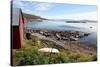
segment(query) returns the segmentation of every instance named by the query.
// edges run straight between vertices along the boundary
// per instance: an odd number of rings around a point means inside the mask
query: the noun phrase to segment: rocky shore
[[[42,29],[44,30],[36,29],[32,29],[30,30],[26,30],[26,32],[31,34],[32,36],[36,36],[42,39],[51,41],[55,43],[57,44],[55,45],[58,45],[64,48],[64,49],[68,49],[74,52],[78,52],[76,51],[81,52],[82,52],[90,54],[92,54],[96,53],[96,49],[97,49],[96,45],[92,44],[93,45],[85,45],[85,44],[80,42],[80,38],[82,38],[90,35],[92,33],[86,33],[78,31],[61,31],[55,30],[57,31],[53,30],[46,30]]]
[[[65,41],[69,40],[74,41],[78,41],[80,38],[90,35],[90,33],[86,33],[78,31],[69,31],[55,30],[48,30],[42,29],[44,30],[36,29],[29,29],[31,30],[26,30],[26,32],[31,33],[37,33],[43,35],[43,36],[53,38],[59,40],[67,40]]]

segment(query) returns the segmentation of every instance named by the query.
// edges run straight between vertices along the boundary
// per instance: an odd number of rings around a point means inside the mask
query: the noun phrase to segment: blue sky
[[[50,19],[90,19],[97,20],[97,9],[95,5],[86,5],[72,4],[66,4],[62,3],[64,4],[60,3],[47,3],[41,2],[27,1],[18,1],[14,0],[13,5],[13,7],[21,8],[23,12],[36,15],[44,17]]]

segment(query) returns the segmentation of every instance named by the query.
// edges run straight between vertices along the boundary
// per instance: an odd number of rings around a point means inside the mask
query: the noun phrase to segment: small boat
[[[59,52],[59,50],[54,48],[42,48],[37,51],[42,52],[51,53],[58,54]]]

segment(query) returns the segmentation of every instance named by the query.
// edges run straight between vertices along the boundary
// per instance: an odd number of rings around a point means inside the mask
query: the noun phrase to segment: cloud
[[[13,7],[16,8],[21,8],[23,12],[32,14],[33,13],[32,8],[32,6],[35,6],[33,5],[32,4],[31,1],[27,1],[19,0],[13,0]],[[31,8],[31,9],[30,10],[30,8]]]
[[[35,4],[34,8],[35,6],[35,11],[46,11],[50,9],[55,6],[54,4],[50,3],[39,3]]]
[[[45,3],[41,2],[43,3],[39,2],[27,1],[17,0],[13,0],[13,7],[21,8],[23,12],[27,13],[40,15],[45,18],[52,19],[74,19],[78,20],[76,19],[82,20],[80,19],[85,19],[92,20],[90,19],[95,20],[97,20],[97,12],[96,11],[94,12],[90,12],[80,13],[74,14],[76,13],[72,14],[66,14],[68,13],[60,15],[58,14],[59,15],[56,14],[55,16],[55,14],[51,16],[47,15],[41,15],[41,14],[46,12],[44,11],[48,12],[47,11],[52,11],[53,6],[54,7],[57,7],[57,4],[51,3]],[[48,14],[49,14],[50,13],[48,13]]]
[[[13,3],[13,7],[19,8],[25,5],[19,0],[14,0],[12,1]]]
[[[60,15],[53,16],[55,15],[51,16],[43,16],[44,18],[55,19],[71,19],[80,20],[84,19],[93,20],[97,20],[97,12],[85,12],[87,13],[82,13],[72,14]]]
[[[55,6],[55,4],[49,3],[45,3],[41,2],[43,3],[40,2],[28,1],[17,0],[13,0],[13,7],[21,8],[23,11],[24,12],[33,14],[36,13],[38,14],[49,10],[53,7]]]

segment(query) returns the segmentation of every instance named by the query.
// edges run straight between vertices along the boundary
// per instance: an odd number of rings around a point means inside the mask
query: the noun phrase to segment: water
[[[97,40],[97,32],[96,34],[97,30],[97,23],[67,23],[63,21],[49,21],[51,20],[48,21],[46,20],[42,22],[38,22],[34,21],[36,22],[31,22],[27,23],[25,27],[29,28],[33,28],[34,30],[34,28],[39,29],[44,29],[57,30],[70,30],[79,31],[91,33],[92,34],[88,36],[81,39],[79,40],[83,43],[90,44],[96,44]]]
[[[92,45],[90,44],[95,45],[97,44],[97,33],[93,33],[88,36],[80,39],[80,41],[81,43],[85,43],[87,45]]]

